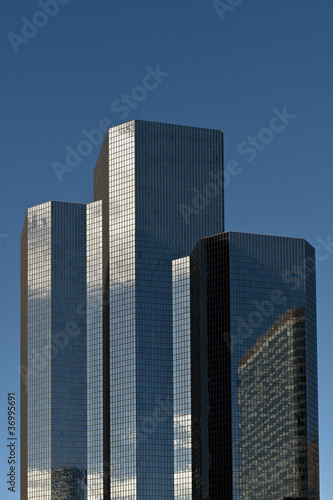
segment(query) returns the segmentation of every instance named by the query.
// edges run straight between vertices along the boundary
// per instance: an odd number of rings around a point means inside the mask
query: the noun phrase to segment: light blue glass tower
[[[44,500],[56,498],[70,498],[74,500],[87,500],[86,480],[87,464],[87,351],[86,288],[86,205],[73,203],[49,202],[28,209],[21,240],[21,373],[22,377],[21,394],[21,500]]]

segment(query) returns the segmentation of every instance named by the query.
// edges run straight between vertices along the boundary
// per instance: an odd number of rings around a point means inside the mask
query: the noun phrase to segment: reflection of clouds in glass
[[[189,466],[188,469],[180,470],[177,471],[174,476],[174,488],[175,500],[192,500],[192,494],[188,493],[187,489],[184,489],[184,485],[190,485],[192,482],[192,473],[191,466]]]
[[[86,308],[87,324],[87,402],[87,443],[88,499],[102,499],[104,487],[103,482],[103,466],[104,446],[103,437],[104,419],[101,410],[104,404],[103,381],[103,307],[107,302],[108,296],[103,294],[103,281],[102,212],[102,200],[87,205],[86,219],[87,229],[87,304]]]
[[[110,265],[109,269],[110,313],[110,351],[112,358],[110,365],[110,378],[111,382],[110,391],[110,428],[111,478],[110,487],[112,499],[133,500],[137,498],[136,462],[137,458],[136,383],[135,359],[136,355],[136,298],[135,225],[135,135],[123,134],[124,127],[120,126],[109,130],[108,158],[109,180],[109,249]]]
[[[137,490],[137,481],[136,477],[127,478],[123,480],[116,479],[111,476],[110,484],[111,488],[111,498],[117,500],[137,500],[136,488]]]
[[[51,500],[51,474],[50,470],[32,468],[28,468],[28,499],[30,500],[41,498],[44,500]]]
[[[26,375],[24,379],[27,384],[27,398],[28,468],[29,499],[40,498],[51,499],[51,476],[49,467],[51,458],[51,442],[49,434],[51,427],[51,415],[49,411],[51,404],[51,366],[50,361],[54,352],[51,343],[51,203],[47,203],[28,209],[27,214],[28,233],[27,238],[27,330],[27,367],[20,367]]]
[[[174,415],[174,444],[175,450],[180,449],[187,448],[191,448],[191,414],[185,415]]]
[[[173,278],[173,292],[172,296],[173,312],[173,376],[174,398],[174,415],[173,419],[174,437],[174,483],[175,499],[180,500],[188,500],[192,499],[192,446],[191,423],[191,360],[190,337],[190,257],[174,260],[172,264]]]
[[[28,297],[46,298],[50,295],[51,278],[50,274],[51,266],[51,203],[50,202],[28,209],[27,215],[28,223]]]
[[[137,500],[136,490],[137,484],[137,480],[135,476],[127,477],[123,480],[113,476],[105,475],[106,477],[110,478],[111,494],[110,498],[113,500]],[[104,496],[101,494],[94,492],[94,485],[99,484],[103,476],[103,472],[97,472],[95,473],[88,474],[88,478],[87,482],[90,493],[88,497],[89,500],[103,500]]]
[[[179,280],[185,280],[189,281],[189,268],[190,258],[188,257],[187,257],[179,259],[173,260],[172,266],[173,276],[173,283],[174,283]]]
[[[26,408],[27,422],[27,451],[23,449],[23,460],[28,459],[27,479],[28,480],[28,499],[74,498],[83,500],[87,499],[85,462],[83,447],[86,441],[85,430],[86,397],[85,392],[85,318],[82,312],[85,308],[85,260],[81,245],[85,237],[85,205],[80,206],[80,211],[72,211],[73,205],[52,202],[28,209],[26,221],[28,228],[25,254],[27,269],[27,332],[24,332],[27,349],[26,367],[21,367],[26,373],[25,379],[28,383]],[[73,283],[72,293],[68,293],[67,283]],[[71,360],[76,370],[71,372]],[[85,467],[80,469],[75,467],[81,463]],[[82,299],[82,308],[77,305]],[[25,470],[22,475],[25,482]],[[51,465],[56,468],[51,471]]]

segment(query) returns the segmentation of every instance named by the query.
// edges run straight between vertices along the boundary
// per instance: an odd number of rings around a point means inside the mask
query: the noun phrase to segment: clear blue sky
[[[15,390],[19,401],[19,251],[20,235],[27,207],[50,200],[90,201],[92,194],[92,172],[101,146],[94,146],[76,168],[63,175],[63,182],[59,182],[51,166],[54,161],[65,164],[66,146],[74,148],[85,138],[81,131],[96,128],[104,117],[112,120],[112,125],[135,118],[221,129],[225,132],[225,161],[238,161],[241,172],[232,178],[226,189],[226,230],[304,237],[317,248],[319,241],[333,239],[332,214],[333,157],[331,136],[333,111],[332,94],[333,3],[310,0],[260,0],[244,1],[219,16],[212,1],[187,0],[110,2],[105,0],[58,0],[59,12],[53,11],[53,19],[36,13],[42,10],[37,1],[5,0],[1,20],[1,57],[2,65],[1,90],[0,303],[1,338],[0,473],[0,498],[19,499],[19,493],[9,494],[5,486],[6,460],[6,393]],[[320,255],[328,258],[317,263],[321,487],[322,500],[332,500],[333,437],[332,367],[333,338],[331,329],[333,253],[321,251]],[[147,72],[147,65],[154,70],[159,63],[161,72],[168,73],[155,88],[150,78],[146,97],[135,87],[141,85]],[[280,113],[285,106],[292,117],[281,132],[261,130],[270,126],[276,108]],[[119,111],[121,96],[133,92],[141,102],[130,101],[134,109]],[[265,143],[259,141],[252,152],[246,153],[248,138],[259,134]],[[44,27],[30,28],[23,17]],[[238,2],[225,0],[228,5]]]

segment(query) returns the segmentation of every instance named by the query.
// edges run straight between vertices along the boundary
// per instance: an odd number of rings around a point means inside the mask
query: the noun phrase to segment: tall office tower
[[[50,202],[28,209],[21,238],[21,500],[41,500],[64,499],[83,500],[87,499],[86,484],[87,454],[87,341],[86,308],[86,225],[95,204],[88,205],[88,216],[86,205],[70,203]]]
[[[182,381],[184,394],[177,383],[174,384],[175,469],[174,473],[178,493],[177,500],[214,500],[251,499],[260,500],[319,499],[318,428],[315,272],[315,258],[313,249],[305,240],[230,232],[200,240],[191,255],[189,266],[184,258],[173,263],[174,333],[174,380]],[[185,417],[179,430],[180,416],[187,415],[190,406],[192,427],[188,433]],[[191,309],[191,325],[179,311]],[[182,464],[178,461],[181,447],[185,449],[182,453]],[[192,468],[192,480],[184,473]],[[190,389],[187,381],[189,372],[191,379]],[[190,295],[187,289],[190,272]],[[187,449],[192,448],[192,457]]]
[[[110,296],[103,306],[104,333],[95,349],[103,354],[103,387],[88,404],[91,405],[88,438],[88,444],[93,442],[93,435],[103,428],[103,445],[90,454],[88,446],[88,496],[99,498],[107,498],[109,485],[111,498],[119,498],[172,500],[174,493],[173,477],[172,364],[172,259],[188,256],[199,239],[223,231],[223,192],[221,186],[223,163],[222,133],[219,131],[141,121],[136,120],[109,130],[94,172],[94,200],[102,200],[103,220],[103,283],[106,296],[109,291]],[[100,415],[93,405],[102,405],[104,410]],[[95,470],[104,472],[96,481]]]

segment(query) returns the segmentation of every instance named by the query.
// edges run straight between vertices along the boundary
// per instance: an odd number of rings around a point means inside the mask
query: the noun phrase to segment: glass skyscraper
[[[70,203],[49,202],[29,209],[27,213],[22,234],[21,250],[21,376],[21,500],[38,500],[60,498],[86,499],[87,444],[87,339],[86,308],[86,205]]]
[[[173,481],[172,356],[172,259],[188,255],[199,239],[223,231],[223,188],[214,187],[216,191],[208,204],[203,204],[201,192],[223,171],[223,140],[221,131],[140,121],[133,122],[110,129],[102,149],[94,174],[94,199],[103,201],[108,220],[104,227],[104,241],[108,251],[108,263],[105,255],[104,281],[108,280],[110,300],[106,307],[109,311],[109,323],[105,331],[108,339],[104,340],[104,346],[109,342],[109,376],[95,404],[103,397],[109,411],[110,422],[104,421],[105,429],[110,428],[110,436],[103,435],[105,446],[110,448],[110,470],[105,470],[107,487],[110,474],[110,498],[131,499],[155,498],[172,500],[174,493]],[[100,448],[97,458],[101,470],[104,457]],[[97,495],[90,487],[88,463],[88,494]],[[100,426],[100,419],[96,418],[96,424]],[[92,430],[95,423],[89,422]]]
[[[23,229],[21,251],[21,500],[190,500],[318,498],[318,437],[314,258],[312,246],[301,240],[224,232],[223,159],[223,135],[221,131],[135,120],[109,129],[94,171],[94,202],[90,204],[51,202],[29,209]]]
[[[181,439],[175,443],[175,458],[179,456],[180,445],[192,448],[192,455],[182,452],[185,458],[181,468],[175,461],[175,475],[178,479],[178,499],[209,500],[229,499],[276,500],[319,498],[317,375],[316,336],[315,261],[314,250],[306,241],[298,239],[230,232],[201,240],[191,254],[189,265],[182,259],[174,262],[174,381],[185,379],[181,387],[174,383],[175,410],[174,419],[175,435],[179,416],[188,414],[188,400],[191,401],[191,434],[185,433],[190,443]],[[186,301],[190,310],[190,329],[186,314],[179,315],[179,308],[186,310]],[[184,472],[192,468],[193,479],[190,485]],[[190,369],[191,384],[187,381],[188,365]],[[180,342],[184,347],[179,350]]]

